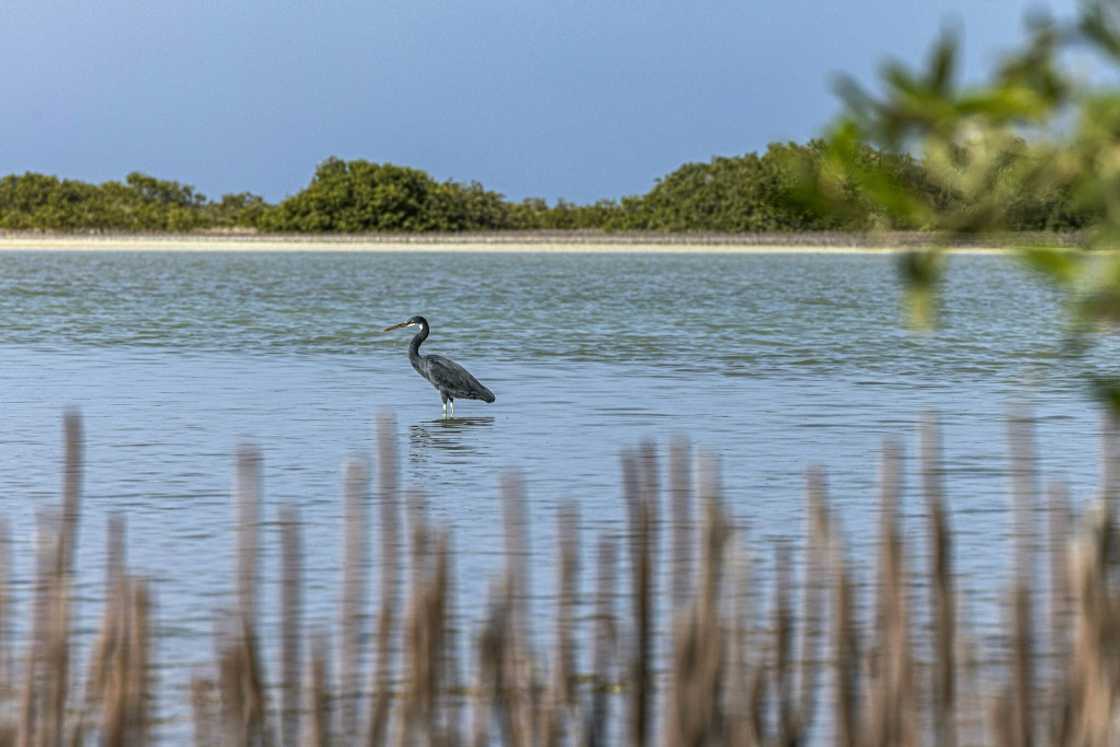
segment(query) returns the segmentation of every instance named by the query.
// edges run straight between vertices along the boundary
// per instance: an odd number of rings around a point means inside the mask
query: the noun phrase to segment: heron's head
[[[428,321],[422,316],[416,315],[407,320],[385,328],[383,332],[388,332],[396,329],[408,327],[411,328],[417,328],[421,330],[428,327]]]

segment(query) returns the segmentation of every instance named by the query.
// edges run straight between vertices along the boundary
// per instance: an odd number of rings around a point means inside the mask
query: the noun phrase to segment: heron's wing
[[[430,381],[438,388],[445,391],[453,397],[481,399],[488,402],[493,401],[494,397],[493,393],[479,382],[462,366],[447,358],[436,354],[426,356]]]

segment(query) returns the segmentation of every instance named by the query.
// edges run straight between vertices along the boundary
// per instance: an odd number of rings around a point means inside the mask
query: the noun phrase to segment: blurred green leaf
[[[904,301],[906,305],[907,320],[910,327],[919,330],[930,330],[936,327],[938,319],[938,301],[937,288],[943,276],[944,264],[942,253],[935,249],[904,252],[898,256],[897,265],[899,274],[904,286]]]
[[[848,110],[826,139],[827,177],[816,180],[821,204],[852,198],[835,185],[855,185],[868,214],[882,217],[890,228],[911,224],[937,231],[934,237],[997,236],[1004,230],[1082,230],[1077,240],[1086,251],[1030,246],[1019,251],[1024,263],[1064,291],[1072,312],[1066,340],[1059,354],[1088,366],[1086,355],[1102,325],[1120,326],[1120,257],[1098,251],[1120,248],[1120,89],[1115,85],[1092,84],[1070,69],[1066,50],[1085,45],[1104,54],[1114,67],[1120,66],[1120,0],[1088,0],[1076,21],[1059,23],[1048,17],[1034,16],[1027,43],[1007,56],[986,81],[962,90],[954,82],[959,50],[955,34],[944,33],[934,45],[924,71],[893,62],[882,66],[882,95],[872,95],[846,77],[836,86]],[[934,249],[903,254],[899,260],[910,325],[926,329],[936,323],[942,263],[941,251]],[[1120,383],[1095,376],[1093,391],[1111,407],[1120,409]],[[923,175],[920,180],[902,178],[889,159],[916,156]]]
[[[954,77],[958,44],[956,36],[944,32],[936,44],[932,55],[931,68],[928,84],[930,89],[937,94],[942,95],[948,93]]]
[[[1120,381],[1114,377],[1093,374],[1089,378],[1091,388],[1095,397],[1099,401],[1115,416],[1120,416]]]
[[[1020,255],[1027,265],[1060,285],[1072,288],[1076,280],[1080,264],[1079,258],[1075,253],[1068,250],[1032,247],[1021,250]]]
[[[1079,28],[1082,35],[1098,49],[1116,59],[1120,59],[1120,33],[1117,22],[1115,4],[1096,0],[1089,0],[1082,3],[1082,10]]]

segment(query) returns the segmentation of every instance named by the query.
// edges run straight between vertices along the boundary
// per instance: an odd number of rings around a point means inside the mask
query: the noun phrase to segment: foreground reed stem
[[[349,462],[343,481],[346,526],[337,631],[306,622],[301,514],[291,503],[278,510],[280,590],[275,667],[258,639],[262,543],[262,459],[252,446],[238,450],[235,471],[237,557],[231,594],[236,608],[216,615],[213,670],[197,672],[188,693],[196,745],[329,745],[526,745],[804,745],[829,736],[842,747],[982,744],[1105,746],[1120,740],[1120,596],[1115,571],[1117,540],[1112,501],[1117,466],[1102,469],[1102,502],[1077,522],[1065,489],[1056,482],[1047,491],[1047,542],[1038,539],[1039,480],[1031,419],[1018,412],[1009,421],[1014,502],[1014,576],[1008,595],[1008,656],[983,679],[1002,683],[978,696],[977,657],[963,627],[938,423],[932,415],[922,422],[920,474],[929,562],[913,562],[906,529],[901,446],[888,440],[882,451],[879,557],[870,624],[861,625],[860,599],[823,468],[807,472],[807,532],[799,561],[793,541],[778,543],[767,624],[755,621],[755,586],[743,545],[759,556],[729,512],[715,460],[701,458],[694,492],[692,450],[682,438],[672,442],[668,461],[669,567],[660,566],[661,474],[657,450],[651,442],[622,454],[622,494],[628,518],[625,538],[602,534],[596,544],[594,595],[581,597],[580,512],[569,505],[558,511],[555,609],[547,612],[552,644],[542,648],[534,630],[528,523],[533,509],[520,474],[503,475],[506,568],[494,583],[480,632],[466,637],[455,609],[456,574],[450,533],[430,521],[423,493],[409,491],[407,555],[401,537],[402,506],[394,421],[378,418],[378,490],[371,496],[365,462]],[[41,514],[29,624],[20,627],[10,597],[11,564],[7,526],[0,521],[0,688],[9,708],[0,712],[0,745],[152,744],[161,737],[153,683],[158,648],[154,583],[129,571],[124,517],[109,520],[103,614],[85,666],[74,641],[74,575],[82,481],[82,422],[71,412],[65,419],[61,509]],[[372,508],[376,508],[380,595],[373,616],[367,612]],[[671,603],[668,648],[660,655],[657,606],[662,592]],[[987,733],[974,737],[979,702],[990,704]],[[13,651],[10,630],[28,629],[21,651]],[[581,645],[587,644],[592,677],[581,677]],[[928,619],[914,603],[915,587],[929,599]],[[370,674],[363,672],[368,641],[374,652]],[[280,677],[270,698],[269,670]],[[473,653],[465,664],[459,637]],[[626,573],[618,567],[624,545]]]

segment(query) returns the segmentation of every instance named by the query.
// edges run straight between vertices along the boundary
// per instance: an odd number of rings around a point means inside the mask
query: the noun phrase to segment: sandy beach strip
[[[220,235],[202,234],[170,235],[97,235],[0,233],[0,251],[271,252],[385,252],[502,253],[546,253],[785,254],[890,254],[924,245],[922,237],[906,234],[873,238],[827,234],[809,234],[733,236],[558,234],[485,234],[393,236]],[[1012,250],[1006,247],[987,245],[947,247],[953,254],[1002,254]]]

